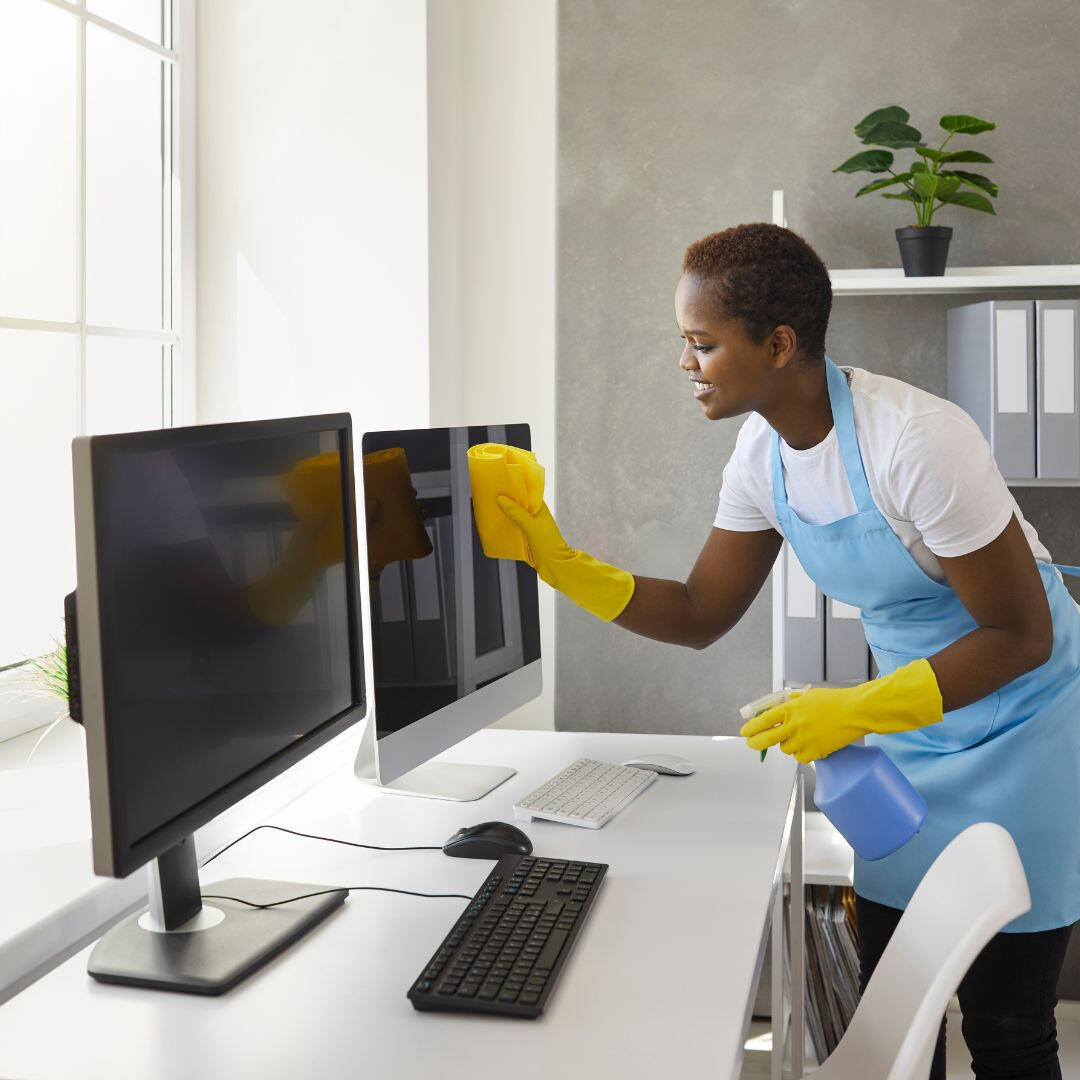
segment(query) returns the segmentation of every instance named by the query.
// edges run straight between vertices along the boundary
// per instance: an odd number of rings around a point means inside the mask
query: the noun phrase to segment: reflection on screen
[[[339,432],[327,431],[160,450],[114,450],[105,454],[97,478],[98,551],[104,673],[110,747],[126,797],[124,832],[133,843],[353,705],[349,602],[344,563],[343,482]]]
[[[364,494],[368,547],[377,736],[383,737],[540,658],[536,574],[526,563],[485,558],[475,527],[466,452],[469,445],[496,441],[530,449],[528,425],[366,433],[363,439]]]

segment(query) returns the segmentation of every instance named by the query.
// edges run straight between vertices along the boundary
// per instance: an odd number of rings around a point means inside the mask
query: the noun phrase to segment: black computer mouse
[[[506,854],[529,855],[532,851],[531,841],[522,831],[512,825],[496,821],[492,821],[461,829],[443,844],[444,854],[457,857],[497,859]]]

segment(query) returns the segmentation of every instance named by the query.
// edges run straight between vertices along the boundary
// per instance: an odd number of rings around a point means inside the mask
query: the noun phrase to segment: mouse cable
[[[257,909],[268,909],[317,896],[340,891],[344,889],[349,892],[362,890],[381,891],[428,898],[459,898],[471,901],[476,898],[463,894],[433,894],[387,887],[371,886],[354,886],[350,887],[340,886],[268,903],[255,903],[235,897],[215,894],[201,894],[201,899],[206,900],[210,899],[229,900]]]
[[[388,851],[443,850],[441,846],[416,846],[394,847],[366,844],[301,832],[280,826],[269,824],[263,824],[254,827],[218,851],[201,865],[206,866],[228,850],[233,846],[260,829],[271,829],[295,836],[354,847]]]

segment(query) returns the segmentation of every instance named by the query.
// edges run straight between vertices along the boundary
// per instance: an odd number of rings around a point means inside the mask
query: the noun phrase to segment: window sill
[[[59,698],[44,691],[37,683],[34,672],[25,667],[0,671],[0,745],[27,732],[43,727],[66,713],[66,703]]]

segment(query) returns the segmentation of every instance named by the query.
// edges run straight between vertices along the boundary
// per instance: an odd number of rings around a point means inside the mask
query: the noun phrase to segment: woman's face
[[[709,420],[731,417],[758,410],[768,400],[776,375],[775,352],[771,336],[761,345],[754,344],[746,335],[741,320],[721,318],[716,312],[714,285],[693,275],[684,274],[678,284],[675,300],[677,326],[685,343],[679,363],[690,379],[691,390]]]

